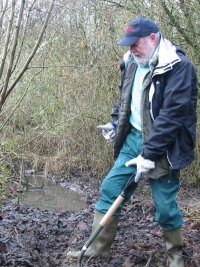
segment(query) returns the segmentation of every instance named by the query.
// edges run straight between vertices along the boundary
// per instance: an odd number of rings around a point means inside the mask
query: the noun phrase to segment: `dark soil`
[[[56,178],[57,182],[65,181],[66,186],[77,185],[81,189],[81,193],[87,204],[87,208],[78,212],[73,212],[43,211],[20,204],[15,200],[9,200],[1,206],[0,213],[0,266],[31,267],[52,267],[77,266],[77,264],[70,262],[66,255],[69,249],[80,249],[86,242],[91,232],[91,227],[93,216],[94,206],[99,196],[98,191],[100,182],[93,176],[85,174],[74,177],[62,178]],[[147,182],[143,181],[132,198],[131,202],[124,207],[119,225],[119,230],[111,251],[111,257],[109,260],[93,259],[83,261],[83,266],[98,267],[96,266],[107,267],[135,267],[139,266],[148,267],[162,267],[167,266],[167,256],[165,250],[163,237],[158,225],[153,219],[154,213],[154,207],[151,200]],[[199,205],[200,199],[197,193],[188,195],[186,192],[197,192],[197,189],[191,189],[187,190],[182,189],[179,198],[179,202],[185,218],[185,222],[183,230],[185,258],[187,259],[187,267],[200,266],[200,230]]]

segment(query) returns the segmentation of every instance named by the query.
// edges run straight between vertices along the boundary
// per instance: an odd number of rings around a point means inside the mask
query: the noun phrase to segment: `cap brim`
[[[140,37],[134,37],[136,36],[132,37],[123,37],[118,43],[117,41],[117,45],[125,46],[129,46],[134,44],[138,41]]]

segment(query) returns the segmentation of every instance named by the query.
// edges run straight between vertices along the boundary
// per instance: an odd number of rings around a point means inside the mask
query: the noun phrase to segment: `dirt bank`
[[[82,247],[89,236],[95,203],[98,198],[98,191],[99,183],[95,178],[90,175],[85,174],[74,177],[56,178],[57,182],[65,181],[65,187],[70,187],[76,185],[85,200],[87,204],[86,208],[78,212],[73,212],[43,211],[20,204],[15,200],[9,200],[1,206],[0,213],[0,266],[20,267],[24,266],[39,267],[63,267],[76,266],[69,261],[66,256],[67,251],[71,248],[77,249]],[[146,266],[157,267],[166,266],[166,256],[162,234],[157,223],[153,221],[154,207],[148,192],[148,186],[147,182],[143,182],[138,189],[131,203],[125,206],[120,221],[118,234],[112,248],[110,260],[96,260],[84,261],[84,266],[120,267],[129,267]],[[200,235],[199,210],[200,197],[197,193],[188,195],[184,189],[180,193],[179,200],[182,210],[185,216],[184,233],[184,242],[187,255],[188,266],[200,266]]]

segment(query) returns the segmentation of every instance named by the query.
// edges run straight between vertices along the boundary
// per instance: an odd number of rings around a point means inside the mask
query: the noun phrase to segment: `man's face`
[[[149,36],[145,37],[141,37],[136,44],[130,46],[130,51],[133,55],[137,64],[143,66],[147,66],[154,52],[156,47],[155,42],[155,36],[156,35],[152,34]]]

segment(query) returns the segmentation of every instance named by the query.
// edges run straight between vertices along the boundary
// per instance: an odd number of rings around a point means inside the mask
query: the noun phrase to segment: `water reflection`
[[[19,200],[22,203],[24,203],[32,207],[39,208],[42,210],[48,210],[69,211],[78,211],[86,207],[86,203],[83,201],[78,193],[51,182],[41,176],[29,175],[31,176],[26,176],[26,179],[30,185],[28,190],[22,193]]]

